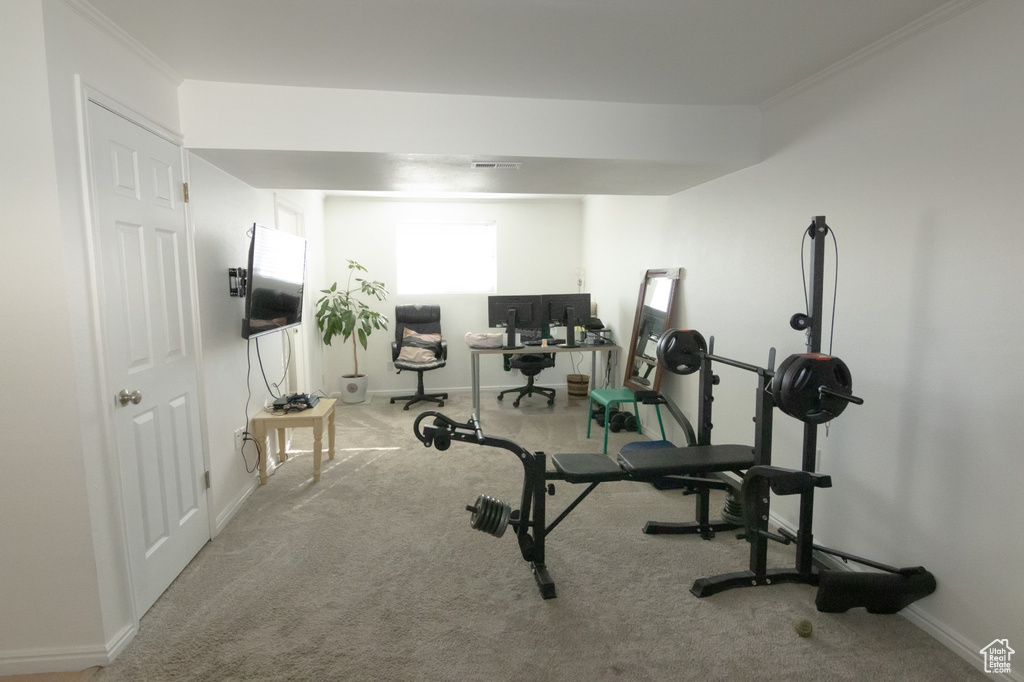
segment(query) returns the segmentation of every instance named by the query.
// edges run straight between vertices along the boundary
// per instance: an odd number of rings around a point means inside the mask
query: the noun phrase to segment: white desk
[[[592,364],[590,376],[590,389],[594,390],[596,379],[596,364],[597,354],[601,352],[610,354],[621,350],[620,346],[610,343],[602,344],[581,344],[574,347],[567,347],[563,344],[559,345],[537,346],[527,346],[515,349],[493,348],[470,348],[472,377],[473,409],[474,414],[479,420],[480,416],[480,375],[479,364],[481,355],[522,354],[555,353],[563,353],[574,352],[591,353],[592,359]]]

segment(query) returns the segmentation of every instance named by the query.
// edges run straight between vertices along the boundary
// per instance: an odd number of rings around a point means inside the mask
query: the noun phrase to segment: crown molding
[[[183,82],[183,78],[168,65],[115,23],[98,10],[86,0],[62,0],[64,4],[140,58],[153,67],[176,86]]]
[[[758,105],[762,113],[812,87],[889,50],[922,32],[950,19],[985,1],[986,0],[954,0],[934,10],[896,31],[820,71],[808,78],[772,96]]]

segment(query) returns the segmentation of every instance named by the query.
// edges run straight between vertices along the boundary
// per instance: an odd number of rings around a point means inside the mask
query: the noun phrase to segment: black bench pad
[[[563,476],[564,480],[570,483],[579,483],[602,482],[622,480],[627,477],[615,461],[602,454],[584,453],[580,454],[560,454],[552,456],[551,460],[557,471]]]
[[[622,453],[618,456],[618,463],[631,480],[646,480],[671,475],[692,475],[711,472],[744,470],[754,466],[754,450],[752,446],[744,445],[725,444],[718,445],[693,446],[678,448],[663,447],[654,449],[633,450]]]

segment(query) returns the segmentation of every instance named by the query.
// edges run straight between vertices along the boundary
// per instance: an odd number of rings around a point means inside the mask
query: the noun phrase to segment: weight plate
[[[846,395],[852,395],[852,377],[846,364],[838,357],[814,353],[792,354],[781,363],[775,373],[772,385],[773,400],[782,412],[803,422],[811,424],[822,424],[840,415],[847,407],[849,401],[821,393],[822,388]]]
[[[657,358],[662,367],[673,373],[683,375],[694,373],[699,370],[703,354],[707,352],[707,344],[702,335],[696,330],[668,330],[660,338],[657,345]]]

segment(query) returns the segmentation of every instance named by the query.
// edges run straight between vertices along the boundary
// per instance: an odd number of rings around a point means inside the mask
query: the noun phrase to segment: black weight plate
[[[657,357],[661,366],[673,373],[683,375],[694,373],[700,369],[702,356],[707,350],[707,344],[702,335],[696,330],[668,330],[661,336],[657,345]]]
[[[820,389],[824,388],[846,395],[852,395],[852,377],[846,364],[838,357],[814,353],[792,354],[781,363],[775,373],[772,385],[772,393],[777,406],[786,414],[806,423],[819,424],[827,422],[841,414],[848,405],[848,401],[821,393]]]

